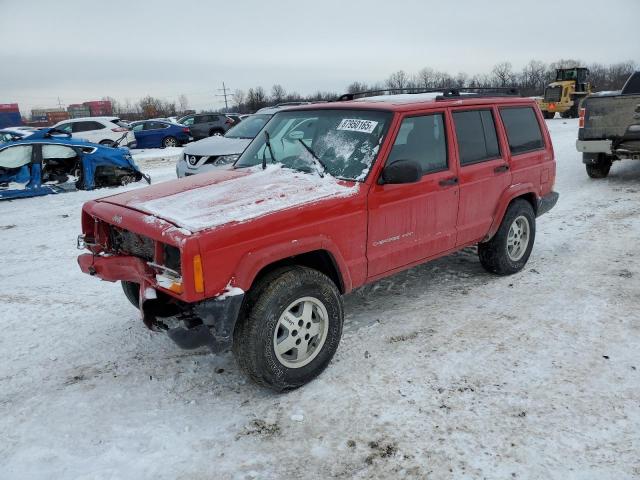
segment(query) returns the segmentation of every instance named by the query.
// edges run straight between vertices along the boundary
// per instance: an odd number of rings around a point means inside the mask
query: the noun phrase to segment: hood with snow
[[[219,171],[190,177],[108,197],[102,201],[131,208],[165,220],[181,228],[196,232],[235,222],[247,222],[280,211],[332,198],[355,195],[358,191],[358,183],[341,181],[329,176],[321,177],[315,174],[305,173],[283,168],[279,165],[270,165],[264,171],[259,167]]]
[[[189,143],[184,149],[184,155],[211,156],[217,156],[241,154],[253,139],[236,138],[217,136],[213,136],[195,142]]]

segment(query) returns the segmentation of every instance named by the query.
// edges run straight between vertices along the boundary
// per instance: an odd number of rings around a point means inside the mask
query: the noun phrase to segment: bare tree
[[[271,100],[275,103],[281,103],[285,100],[286,96],[286,92],[284,88],[279,84],[277,84],[272,86]]]
[[[436,87],[435,82],[436,77],[436,73],[432,68],[426,67],[419,71],[415,77],[415,82],[418,87],[425,88],[432,88]]]
[[[509,62],[502,62],[495,65],[492,70],[492,74],[495,79],[499,85],[503,87],[511,85],[515,81],[514,74],[512,70],[512,64]]]
[[[386,79],[386,84],[389,89],[400,89],[407,88],[409,83],[409,78],[403,70],[399,70],[391,74],[387,80]]]
[[[257,87],[255,88],[250,88],[247,93],[247,98],[246,102],[248,107],[251,112],[255,111],[265,106],[267,102],[267,97],[265,92],[262,87]]]
[[[347,88],[347,93],[352,93],[363,92],[368,90],[368,88],[366,84],[362,82],[355,81],[350,84]]]

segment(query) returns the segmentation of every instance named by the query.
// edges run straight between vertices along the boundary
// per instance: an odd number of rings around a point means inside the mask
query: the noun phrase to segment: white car
[[[176,173],[179,178],[218,169],[235,162],[257,134],[261,131],[263,127],[280,108],[268,108],[258,114],[250,115],[241,122],[228,130],[224,136],[212,136],[189,144],[184,148],[183,153],[176,166]]]
[[[57,123],[52,127],[71,134],[75,138],[79,138],[91,142],[109,146],[113,145],[119,141],[118,145],[131,148],[135,148],[136,144],[135,136],[129,125],[117,117],[112,116],[106,117],[90,117],[76,118],[63,121]]]

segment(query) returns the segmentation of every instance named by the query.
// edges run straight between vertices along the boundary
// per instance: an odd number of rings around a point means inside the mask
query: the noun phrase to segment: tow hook
[[[92,265],[91,264],[88,268],[88,271],[89,275],[94,276],[95,276],[97,272],[94,266]]]

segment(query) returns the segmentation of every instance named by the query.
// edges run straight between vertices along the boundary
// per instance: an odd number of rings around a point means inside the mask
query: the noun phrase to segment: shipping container
[[[84,105],[78,104],[74,104],[68,106],[67,110],[71,118],[79,118],[92,116],[89,107]]]
[[[0,104],[0,112],[19,112],[19,108],[17,103],[10,103],[6,104]]]
[[[19,126],[23,124],[21,116],[19,112],[11,111],[0,111],[0,128]]]
[[[67,120],[70,118],[69,113],[64,111],[60,112],[61,111],[56,111],[54,112],[47,112],[47,121],[52,125],[62,121]]]
[[[85,102],[82,104],[88,107],[92,116],[111,116],[113,113],[111,102],[102,100],[103,101],[93,101]]]

